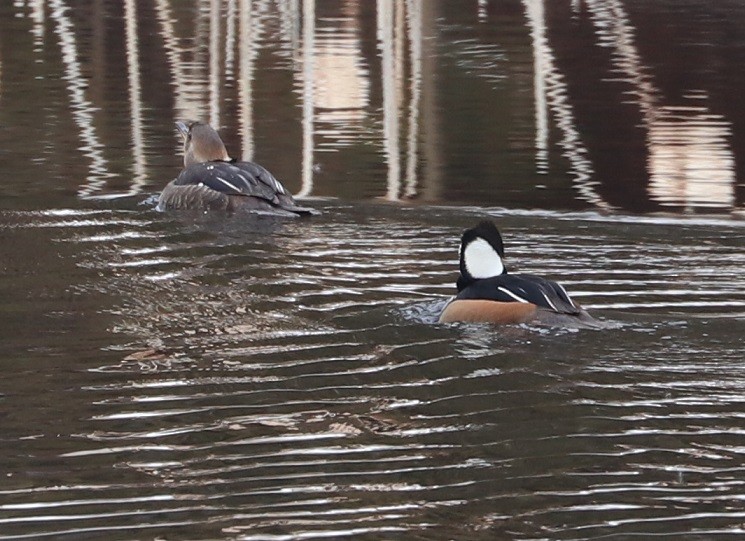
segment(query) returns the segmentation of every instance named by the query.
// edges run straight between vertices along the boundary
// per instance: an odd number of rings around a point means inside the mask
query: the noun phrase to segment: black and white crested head
[[[460,250],[460,270],[462,279],[468,281],[490,278],[506,273],[503,261],[504,251],[503,242],[500,234],[494,223],[487,221],[482,221],[476,227],[466,230],[462,236]]]
[[[188,167],[193,164],[211,161],[229,161],[230,159],[225,146],[219,135],[212,127],[207,124],[196,121],[189,121],[185,122],[177,121],[176,125],[179,131],[184,138],[184,166]]]

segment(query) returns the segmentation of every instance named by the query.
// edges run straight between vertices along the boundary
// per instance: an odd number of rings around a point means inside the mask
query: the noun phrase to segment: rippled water
[[[448,2],[80,2],[10,2],[0,7],[0,420],[0,539],[682,539],[739,539],[745,523],[743,465],[745,289],[738,111],[725,96],[741,92],[733,62],[742,44],[720,37],[743,13],[701,3],[633,2]],[[550,276],[609,326],[604,331],[436,324],[440,310],[455,288],[459,235],[484,216],[494,218],[505,236],[508,268]],[[259,159],[323,214],[307,220],[154,211],[154,195],[179,170],[179,144],[171,128],[174,119],[197,114],[219,125],[233,154]]]
[[[4,337],[5,479],[0,494],[2,537],[60,535],[119,538],[171,536],[254,539],[341,536],[378,537],[584,539],[605,535],[737,532],[741,518],[742,335],[745,288],[736,273],[743,265],[741,224],[715,220],[606,218],[594,213],[490,212],[504,228],[511,265],[526,271],[551,270],[589,310],[618,325],[602,332],[434,324],[439,309],[453,288],[459,231],[487,213],[482,209],[414,208],[319,202],[325,214],[310,221],[247,222],[237,217],[163,215],[148,209],[68,209],[4,214],[3,236],[44,246],[39,260],[14,263],[14,288],[4,287],[6,328],[14,326],[17,335]],[[50,275],[63,275],[70,286],[62,290],[49,287]],[[19,334],[11,319],[32,322]]]

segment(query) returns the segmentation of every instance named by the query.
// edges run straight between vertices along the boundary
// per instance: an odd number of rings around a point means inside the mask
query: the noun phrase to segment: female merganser
[[[445,306],[439,318],[439,322],[484,322],[500,324],[531,323],[570,327],[599,327],[600,322],[591,317],[587,312],[571,299],[563,287],[555,282],[537,276],[525,274],[508,274],[503,261],[504,253],[503,241],[497,227],[491,222],[483,221],[474,228],[466,230],[462,236],[460,250],[460,275],[457,281],[458,294]]]
[[[184,139],[184,168],[177,177],[166,186],[159,196],[158,210],[178,209],[249,210],[289,216],[316,214],[314,209],[297,206],[292,196],[270,172],[258,164],[231,159],[218,133],[207,124],[196,122],[185,123],[180,121],[175,123]]]

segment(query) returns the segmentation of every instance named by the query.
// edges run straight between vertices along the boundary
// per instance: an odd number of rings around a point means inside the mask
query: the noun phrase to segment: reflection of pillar
[[[56,22],[55,31],[58,35],[65,74],[64,79],[70,97],[73,120],[78,128],[81,141],[83,154],[90,159],[89,174],[86,179],[85,185],[80,188],[78,193],[82,197],[86,197],[99,190],[103,185],[108,174],[106,163],[103,153],[103,146],[98,140],[93,120],[94,107],[86,96],[87,83],[83,75],[78,58],[76,37],[72,23],[67,14],[68,8],[62,0],[50,0],[50,18]]]
[[[544,5],[545,0],[522,0],[533,40],[533,53],[542,68],[541,83],[541,94],[536,96],[540,101],[536,106],[536,115],[540,114],[541,109],[545,109],[547,118],[549,109],[554,116],[560,135],[559,144],[570,164],[570,170],[574,177],[574,186],[581,199],[602,208],[607,208],[608,204],[604,202],[595,189],[597,181],[593,179],[594,171],[579,132],[564,78],[558,68],[547,38]],[[539,133],[536,137],[545,137]]]
[[[45,0],[33,0],[31,3],[31,17],[33,24],[32,34],[34,35],[34,42],[35,50],[39,50],[43,43],[44,31],[44,6]],[[98,5],[94,7],[94,12],[98,9]],[[99,19],[97,20],[101,21],[104,19]],[[97,0],[98,3],[101,0]]]
[[[303,105],[302,128],[303,133],[302,184],[301,188],[297,195],[299,197],[307,196],[312,192],[313,182],[314,136],[314,85],[315,23],[315,0],[303,0],[302,34],[303,38],[303,80],[302,87]]]
[[[694,102],[684,107],[674,107],[663,104],[649,68],[644,62],[636,44],[635,30],[622,3],[615,0],[587,0],[587,6],[597,29],[597,42],[614,50],[612,60],[616,77],[622,76],[632,89],[628,95],[635,99],[643,116],[643,124],[646,129],[647,171],[650,180],[647,189],[650,198],[665,205],[732,207],[735,203],[735,159],[729,143],[731,136],[731,125],[725,118],[711,113],[704,101],[709,97],[706,93],[689,93],[686,97]]]
[[[298,22],[299,4],[299,0],[278,0],[278,7],[280,15],[280,33],[283,40],[290,44],[290,49],[293,53],[293,58],[297,58],[295,55],[298,51],[300,36],[299,37],[300,29]]]
[[[394,29],[395,18],[393,8],[393,0],[377,0],[377,29],[378,45],[381,53],[381,70],[383,97],[383,125],[384,149],[388,169],[386,198],[390,200],[398,200],[400,186],[399,120],[398,115],[397,83],[396,49],[394,45],[395,34]]]
[[[436,50],[438,40],[434,39],[437,26],[437,3],[429,0],[418,0],[420,5],[422,34],[421,67],[421,94],[422,98],[421,111],[421,124],[423,163],[422,180],[422,196],[425,201],[437,201],[441,199],[442,189],[442,154],[440,150],[440,125],[438,113],[437,95]]]
[[[408,125],[407,162],[405,182],[404,197],[410,198],[415,196],[417,192],[418,142],[419,128],[419,112],[421,97],[421,81],[422,75],[421,71],[422,55],[422,25],[421,0],[407,0],[409,45],[409,49],[411,72],[411,83]]]
[[[252,161],[254,153],[253,118],[253,98],[252,93],[254,73],[255,42],[253,14],[253,4],[251,0],[241,0],[240,11],[239,61],[240,67],[239,87],[240,107],[239,111],[240,117],[240,126],[239,130],[242,141],[242,159],[246,161]]]
[[[210,47],[209,40],[212,35],[210,28],[212,21],[210,15],[212,11],[211,4],[214,0],[194,0],[196,11],[196,16],[191,22],[194,26],[193,34],[194,42],[189,48],[193,52],[189,62],[185,62],[185,73],[188,80],[187,89],[197,114],[194,118],[198,120],[204,120],[209,113],[208,106],[205,100],[209,92],[209,77]],[[173,0],[165,0],[169,3]]]
[[[651,198],[665,205],[680,205],[686,207],[711,207],[730,208],[735,205],[735,162],[728,141],[731,137],[730,123],[718,115],[713,115],[703,104],[697,107],[691,106],[662,108],[654,123],[648,127],[649,131],[647,135],[649,179],[648,193]],[[701,95],[702,100],[709,96]]]
[[[124,4],[125,16],[126,46],[126,53],[128,69],[129,87],[129,96],[131,115],[130,123],[132,136],[134,167],[134,176],[130,194],[138,193],[145,181],[145,156],[142,132],[143,128],[140,71],[137,31],[137,17],[135,0],[125,0]]]
[[[525,9],[531,12],[530,18],[535,21],[531,29],[531,37],[533,42],[534,58],[534,91],[536,132],[535,136],[536,156],[536,166],[539,173],[548,173],[548,103],[546,97],[546,72],[547,68],[544,54],[537,54],[541,43],[545,38],[545,30],[542,23],[545,19],[543,2],[530,2]]]
[[[487,12],[488,4],[488,0],[478,0],[478,8],[477,6],[478,14],[478,18],[479,22],[486,22],[488,18],[488,10]]]
[[[104,4],[104,0],[94,0],[92,7],[93,12],[91,29],[92,33],[91,37],[90,58],[91,81],[88,87],[88,94],[93,104],[104,103],[106,99],[104,90],[107,86],[107,78],[108,74],[107,65],[107,45],[106,41],[107,35],[107,29],[105,24],[106,18],[106,9]],[[40,26],[41,35],[43,36],[43,26]]]
[[[178,43],[175,32],[174,23],[174,18],[167,0],[155,0],[156,15],[161,24],[161,33],[172,77],[171,85],[174,91],[175,110],[177,118],[199,120],[203,112],[201,104],[197,99],[189,100],[189,87],[193,85],[187,84],[185,73],[181,58],[183,52]]]
[[[612,58],[620,72],[625,74],[634,89],[632,96],[636,97],[646,123],[652,123],[657,114],[658,100],[657,101],[658,90],[646,74],[647,70],[636,47],[633,28],[622,6],[616,2],[598,2],[594,0],[587,0],[587,7],[597,28],[597,38],[600,45],[613,47],[617,53]]]
[[[220,71],[221,67],[220,48],[220,6],[221,0],[210,0],[209,49],[209,122],[216,130],[220,125]]]
[[[398,119],[403,112],[405,69],[405,43],[406,39],[405,24],[406,22],[405,3],[401,1],[394,2],[395,9],[394,14],[394,72],[395,74],[394,113]],[[401,150],[401,146],[403,131],[401,123],[399,118],[398,125],[398,130],[395,134],[396,142],[398,169],[398,178],[396,183],[399,187],[399,191],[394,195],[395,199],[399,199],[401,195],[400,188],[402,177]]]
[[[224,70],[227,80],[233,79],[234,73],[234,57],[235,43],[236,11],[236,0],[227,0],[226,27],[225,50],[225,68]]]

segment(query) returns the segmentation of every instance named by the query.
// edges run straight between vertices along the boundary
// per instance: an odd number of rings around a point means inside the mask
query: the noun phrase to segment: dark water
[[[740,539],[745,533],[744,341],[745,325],[742,62],[745,58],[745,8],[734,2],[596,1],[199,1],[17,0],[0,7],[0,539]],[[615,324],[602,332],[434,323],[454,285],[459,233],[486,215],[504,230],[510,267],[555,278],[596,315]],[[233,154],[262,162],[322,215],[308,221],[157,212],[153,197],[178,172],[181,157],[173,120],[200,117],[218,126]]]

